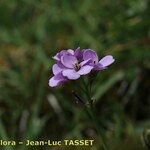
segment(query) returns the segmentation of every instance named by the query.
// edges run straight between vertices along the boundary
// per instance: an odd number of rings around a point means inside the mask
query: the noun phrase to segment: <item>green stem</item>
[[[99,125],[97,121],[97,117],[96,119],[95,115],[93,111],[93,108],[90,107],[90,109],[88,108],[86,108],[86,111],[88,115],[89,115],[93,122],[97,131],[97,133],[99,136],[101,140],[102,144],[104,150],[108,150],[106,143],[103,136],[102,132],[99,127]]]
[[[100,128],[99,129],[99,124],[98,124],[96,116],[94,111],[93,104],[92,95],[91,97],[92,93],[92,81],[89,85],[88,87],[86,84],[84,80],[84,85],[85,85],[87,86],[85,86],[87,99],[89,103],[90,107],[87,107],[86,105],[86,113],[89,115],[93,122],[96,128],[98,134],[102,142],[102,145],[104,150],[108,150],[104,137]]]

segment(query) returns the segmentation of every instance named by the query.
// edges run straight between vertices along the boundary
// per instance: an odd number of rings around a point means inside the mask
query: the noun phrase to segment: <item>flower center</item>
[[[79,63],[80,62],[74,64],[76,65],[74,66],[76,71],[79,71],[81,67]]]

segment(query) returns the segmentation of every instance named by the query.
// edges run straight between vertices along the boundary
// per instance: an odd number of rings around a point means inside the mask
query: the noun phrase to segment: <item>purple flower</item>
[[[90,49],[86,49],[83,53],[83,60],[86,61],[84,60],[89,60],[90,58],[91,62],[90,61],[89,65],[93,66],[93,70],[101,70],[105,69],[115,61],[113,57],[114,56],[108,55],[104,57],[100,60],[99,59],[96,52]]]
[[[103,58],[99,61],[98,57],[96,52],[90,49],[80,50],[80,48],[77,48],[75,51],[71,49],[65,50],[63,50],[58,53],[53,57],[56,61],[56,64],[53,65],[52,70],[54,75],[49,81],[49,86],[53,87],[56,86],[60,85],[69,80],[75,80],[79,78],[80,78],[81,75],[85,75],[90,73],[92,69],[93,70],[102,70],[107,68],[107,66],[108,66],[114,62],[114,60],[112,56],[110,55],[108,55]]]
[[[83,59],[83,51],[80,50],[80,48],[77,48],[74,52],[72,49],[64,50],[63,50],[58,53],[53,57],[57,62],[57,63],[53,65],[52,70],[54,75],[49,81],[49,86],[53,87],[62,84],[67,81],[68,81],[68,79],[74,80],[79,78],[81,74],[86,74],[86,73],[89,68],[89,72],[92,68],[90,65],[89,67],[85,65],[88,63],[88,60],[85,61],[81,63],[78,62],[81,62]],[[71,60],[73,64],[71,66]],[[82,66],[82,70],[81,68]]]
[[[63,76],[67,77],[69,79],[74,80],[78,79],[81,75],[85,75],[89,73],[93,68],[92,66],[88,65],[88,64],[90,61],[90,59],[80,62],[78,60],[76,56],[67,54],[65,56],[64,54],[61,58],[61,62],[63,66],[64,64],[64,67],[62,71]]]

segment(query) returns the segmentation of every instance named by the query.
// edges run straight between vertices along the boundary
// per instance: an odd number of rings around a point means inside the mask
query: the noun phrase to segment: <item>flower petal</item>
[[[55,76],[53,76],[49,81],[49,85],[50,87],[54,87],[58,85],[61,81],[59,80],[55,80]]]
[[[74,50],[70,49],[68,49],[67,52],[73,55],[74,55]]]
[[[53,87],[57,86],[66,81],[67,81],[66,77],[63,76],[62,73],[58,73],[58,74],[52,77],[49,81],[49,86]]]
[[[104,57],[98,62],[104,67],[106,67],[110,65],[115,61],[113,57],[114,56],[108,55]]]
[[[75,80],[79,78],[80,76],[75,70],[71,69],[66,69],[62,72],[63,76],[64,76],[68,78],[69,79]]]
[[[106,69],[106,67],[105,67],[101,64],[99,62],[92,67],[94,67],[93,70],[98,70],[98,71]]]
[[[94,60],[96,64],[98,61],[98,57],[96,52],[90,49],[86,49],[85,51],[84,49],[83,55],[83,59],[86,60],[91,59],[94,63]]]
[[[64,66],[68,68],[74,68],[75,63],[77,63],[77,60],[75,56],[66,54],[65,55],[61,57],[61,61]]]
[[[80,63],[81,66],[87,65],[87,64],[91,63],[91,59],[87,59],[89,60],[85,60]]]
[[[52,59],[59,61],[60,60],[58,56],[58,54],[57,54],[51,58],[54,58]]]
[[[60,61],[61,57],[62,56],[68,53],[66,50],[62,50],[56,54],[56,55],[52,58],[58,61]]]
[[[80,61],[84,60],[83,59],[83,51],[79,49],[81,48],[79,46],[75,51],[74,56]]]
[[[90,73],[93,68],[92,66],[86,65],[84,66],[82,66],[80,70],[77,72],[81,75],[85,75],[89,73]]]
[[[53,74],[55,75],[59,73],[64,69],[60,68],[58,64],[54,64],[52,68]]]

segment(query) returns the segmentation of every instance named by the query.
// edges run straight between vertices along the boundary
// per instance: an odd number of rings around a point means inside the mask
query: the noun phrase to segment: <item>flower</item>
[[[90,61],[89,65],[93,66],[93,70],[101,70],[105,69],[115,61],[113,57],[114,56],[108,55],[104,57],[100,60],[99,59],[96,52],[90,49],[86,49],[83,53],[83,60],[86,61],[84,60],[89,60],[90,58],[91,62]]]
[[[53,59],[56,60],[56,64],[53,65],[52,70],[54,75],[49,81],[49,86],[54,87],[64,83],[65,82],[69,80],[75,80],[79,78],[80,78],[81,75],[85,75],[89,74],[92,70],[101,70],[105,69],[111,64],[114,62],[114,58],[110,55],[108,55],[103,58],[99,61],[98,57],[96,52],[90,49],[81,50],[80,48],[77,48],[75,51],[71,49],[61,51],[54,56]]]
[[[65,59],[67,58],[63,56],[73,57],[72,56],[78,61],[75,62],[78,62],[82,60],[82,51],[78,47],[75,51],[71,49],[65,50],[63,50],[56,54],[53,58],[54,59],[58,62],[57,63],[53,65],[52,70],[54,75],[49,81],[49,86],[54,87],[64,83],[65,82],[69,80],[67,79],[73,79],[71,80],[77,79],[77,76],[79,79],[80,75],[79,74],[70,74],[68,78],[66,77],[69,75],[64,75],[70,70],[67,70],[67,66],[66,68],[65,62],[68,63],[65,60],[64,65],[61,60]],[[86,70],[85,66],[84,69],[83,67],[86,63],[88,61],[84,61],[86,62],[81,64],[81,65],[84,70],[85,68]],[[75,63],[76,67],[75,65],[75,70],[77,70],[80,68],[77,69],[77,65]],[[73,68],[68,68],[69,69],[73,71]],[[82,73],[82,71],[81,69],[79,73],[83,74]],[[78,64],[78,67],[80,67],[80,64]],[[72,77],[70,76],[72,75]],[[90,67],[91,69],[91,66]],[[67,71],[64,71],[65,70]]]
[[[61,62],[64,66],[63,70],[62,71],[63,76],[67,77],[69,79],[73,80],[78,79],[81,75],[85,75],[89,73],[93,68],[93,67],[88,64],[90,60],[90,59],[83,61],[82,62],[78,61],[77,57],[73,55],[65,54],[67,55],[62,56],[61,58]]]

